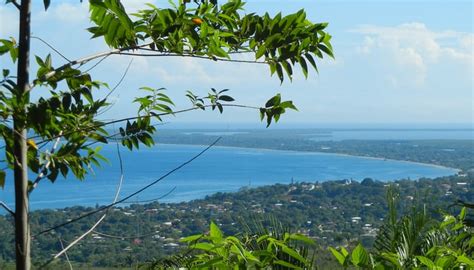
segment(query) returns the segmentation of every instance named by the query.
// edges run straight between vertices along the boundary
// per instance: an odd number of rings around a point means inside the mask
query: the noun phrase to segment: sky
[[[276,93],[281,93],[284,100],[293,100],[300,111],[283,114],[281,121],[282,125],[299,124],[314,127],[330,124],[378,124],[389,125],[404,124],[413,126],[446,124],[473,127],[474,120],[473,93],[473,1],[458,1],[358,0],[296,0],[286,1],[264,0],[248,0],[245,12],[289,14],[303,8],[312,22],[329,22],[327,30],[332,36],[335,58],[319,60],[319,74],[312,72],[307,80],[298,72],[292,82],[286,81],[281,85],[276,76],[271,77],[268,66],[217,62],[186,58],[134,58],[127,76],[111,96],[114,106],[101,117],[108,119],[136,115],[136,106],[132,104],[134,98],[143,94],[138,89],[143,86],[166,88],[166,92],[176,103],[176,109],[188,108],[190,104],[184,96],[187,89],[204,96],[211,87],[218,89],[228,88],[238,104],[261,106]],[[102,39],[90,39],[90,35],[85,29],[93,25],[89,22],[87,1],[53,1],[49,10],[45,12],[39,0],[34,2],[32,22],[32,34],[49,42],[70,59],[75,59],[109,49]],[[191,112],[164,119],[168,122],[176,125],[190,123],[194,125],[219,124],[232,128],[241,123],[264,126],[259,119],[258,111],[243,109],[226,109],[222,115],[215,112]],[[104,81],[113,86],[119,81],[132,58],[128,56],[115,56],[107,59],[91,71],[94,79]],[[0,37],[5,38],[17,36],[18,11],[11,5],[0,5]],[[145,7],[143,3],[150,2],[160,7],[168,7],[167,1],[156,1],[128,0],[123,2],[129,12]],[[51,50],[38,40],[32,40],[32,53],[44,57]],[[64,64],[64,60],[52,52],[54,65]],[[2,68],[13,67],[5,56],[0,60]],[[33,96],[40,96],[45,89],[34,89]]]

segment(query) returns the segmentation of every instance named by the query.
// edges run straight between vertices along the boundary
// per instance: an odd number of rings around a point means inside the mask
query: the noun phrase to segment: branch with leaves
[[[142,143],[150,147],[153,143],[153,135],[156,130],[151,120],[162,121],[161,117],[187,111],[211,108],[222,113],[224,107],[238,107],[258,109],[262,120],[266,121],[267,126],[277,121],[286,110],[295,108],[291,101],[281,101],[280,94],[273,97],[262,108],[228,103],[234,100],[226,92],[213,89],[206,97],[199,97],[188,91],[187,95],[193,104],[191,108],[178,111],[172,111],[173,102],[158,89],[149,89],[149,95],[135,99],[141,105],[137,116],[109,121],[101,121],[98,116],[110,106],[108,98],[97,98],[96,92],[105,88],[111,91],[107,84],[93,79],[89,71],[109,56],[128,54],[145,57],[163,56],[204,58],[213,61],[225,61],[268,65],[271,75],[276,74],[281,83],[287,78],[292,80],[295,67],[299,65],[304,76],[308,77],[309,65],[317,71],[316,60],[326,56],[333,57],[330,35],[325,30],[328,23],[313,23],[308,20],[304,9],[289,15],[245,14],[243,0],[231,0],[219,5],[216,0],[180,0],[176,3],[170,2],[169,8],[159,8],[150,4],[130,16],[119,0],[89,0],[90,16],[93,26],[88,29],[93,38],[103,38],[110,50],[74,60],[67,58],[45,40],[40,40],[64,59],[67,63],[54,64],[51,55],[34,57],[39,67],[33,80],[29,80],[30,30],[31,0],[20,1],[8,0],[6,4],[14,4],[20,11],[20,34],[18,39],[0,39],[0,56],[9,55],[12,62],[18,66],[17,74],[13,74],[7,69],[2,70],[3,77],[0,81],[0,135],[5,143],[5,162],[8,168],[0,170],[0,186],[4,187],[7,171],[14,170],[15,181],[22,184],[15,189],[19,211],[23,213],[16,220],[22,232],[28,231],[27,207],[28,201],[27,182],[28,171],[54,182],[60,174],[65,177],[71,173],[78,179],[84,179],[94,166],[98,166],[107,159],[100,154],[100,147],[93,148],[91,142],[107,143],[110,136],[105,126],[123,121],[124,126],[119,128],[122,144],[131,149],[136,148]],[[17,242],[17,255],[26,254],[17,266],[29,268],[29,233],[23,233]],[[53,153],[42,152],[42,148],[60,137],[59,144]],[[30,98],[31,93],[39,88],[45,92],[34,103]],[[253,55],[253,60],[243,60],[233,56],[244,54]],[[86,64],[98,60],[88,71],[84,69]],[[45,9],[49,8],[51,0],[43,0]],[[26,138],[29,133],[32,137]]]

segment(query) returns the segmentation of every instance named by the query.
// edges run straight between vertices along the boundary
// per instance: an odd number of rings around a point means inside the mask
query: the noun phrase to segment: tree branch
[[[73,270],[73,267],[71,263],[68,255],[66,251],[64,254],[70,268],[70,270]],[[59,241],[62,249],[64,249],[63,241],[62,241],[61,237],[59,237]]]
[[[236,60],[221,58],[214,58],[205,56],[201,56],[190,53],[180,54],[168,52],[162,52],[155,54],[132,53],[128,53],[128,51],[141,50],[153,44],[153,41],[145,44],[135,46],[116,49],[102,52],[98,53],[75,60],[71,61],[68,63],[44,75],[42,79],[47,80],[53,76],[58,72],[75,65],[83,65],[98,58],[104,57],[115,54],[120,55],[124,55],[143,56],[147,57],[154,56],[165,56],[188,57],[192,57],[199,58],[216,61],[234,62],[241,63],[266,64],[269,62],[259,61]],[[243,53],[247,53],[247,51],[243,52],[231,52],[231,54]]]
[[[40,41],[50,48],[60,56],[64,59],[69,62],[71,62],[71,60],[70,60],[50,44],[41,38],[40,37],[32,36],[31,37],[32,39],[36,39]]]
[[[13,4],[19,11],[21,7],[20,4],[17,3],[16,0],[10,0],[9,2]]]
[[[37,142],[37,144],[40,144],[51,141],[60,137],[66,136],[80,131],[85,131],[106,126],[117,123],[131,120],[135,120],[139,118],[145,118],[149,117],[149,118],[157,116],[159,117],[163,116],[172,115],[201,109],[202,108],[209,108],[214,105],[211,104],[200,107],[195,106],[190,108],[180,110],[167,113],[163,113],[155,114],[154,116],[150,115],[144,115],[124,118],[113,120],[99,124],[79,129],[72,130],[68,132],[64,133],[60,135],[56,135],[51,138]],[[243,105],[239,104],[222,104],[223,107],[232,107],[252,109],[259,110],[259,107]],[[30,139],[34,139],[42,137],[37,135],[29,138]]]
[[[219,137],[212,143],[200,152],[192,157],[192,158],[169,171],[154,181],[136,191],[129,195],[115,202],[77,217],[70,220],[47,229],[41,231],[34,235],[34,237],[41,235],[78,221],[82,219],[90,216],[97,213],[104,211],[133,197],[137,195],[146,190],[152,186],[158,183],[170,175],[184,167],[198,158],[219,142],[222,137]]]
[[[215,61],[228,62],[240,63],[261,64],[270,64],[266,61],[246,60],[229,59],[223,58],[212,58],[207,56],[203,56],[191,54],[187,54],[167,53],[157,53],[153,54],[149,53],[135,53],[121,52],[117,52],[119,53],[114,53],[112,54],[121,55],[139,56],[146,57],[189,57],[202,59]]]
[[[48,261],[43,265],[39,268],[43,268],[64,254],[71,248],[75,245],[85,237],[95,230],[96,227],[100,225],[100,224],[106,217],[108,213],[108,208],[107,210],[94,224],[91,228],[78,237],[73,241],[66,247],[62,247],[62,250],[55,255]],[[119,145],[117,143],[117,152],[119,161],[120,169],[121,176],[120,177],[119,184],[116,191],[112,204],[114,204],[117,202],[123,182],[124,175],[123,172],[123,162],[121,157]]]
[[[35,180],[31,186],[28,191],[28,195],[29,194],[36,188],[39,183],[45,176],[44,171],[48,169],[51,163],[51,160],[47,160],[49,161],[41,168],[40,172]],[[52,154],[55,152],[58,145],[61,137],[57,137],[55,142],[51,149],[50,154]],[[60,135],[62,136],[63,132],[62,129],[59,134]]]
[[[0,201],[0,207],[1,205],[3,209],[4,208],[8,213],[14,217],[15,217],[15,212],[8,207],[3,201]]]
[[[98,58],[104,57],[121,52],[132,50],[136,50],[140,48],[140,47],[144,47],[148,46],[153,43],[149,43],[145,44],[131,47],[127,47],[98,53],[88,56],[75,60],[69,62],[69,63],[65,64],[54,70],[44,75],[43,80],[47,80],[53,76],[58,72],[75,65],[83,65],[89,62]]]

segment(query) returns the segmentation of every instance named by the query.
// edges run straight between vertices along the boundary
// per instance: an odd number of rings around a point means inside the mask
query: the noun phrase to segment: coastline
[[[252,153],[251,151],[255,151],[254,153],[258,153],[257,151],[260,151],[270,153],[282,153],[302,155],[304,159],[304,155],[320,155],[324,160],[324,156],[328,156],[337,157],[337,156],[354,158],[368,160],[389,161],[408,164],[413,164],[420,165],[424,166],[428,168],[438,168],[447,170],[441,175],[445,177],[457,175],[460,169],[434,164],[402,160],[382,158],[383,157],[375,157],[354,155],[342,153],[327,152],[296,150],[291,150],[277,149],[257,147],[245,147],[220,145],[216,145],[215,148],[220,149],[227,149],[235,151],[248,151]],[[209,145],[203,144],[184,144],[162,143],[157,143],[155,146],[159,152],[159,146],[178,146],[187,147],[187,146],[198,148],[204,148]],[[423,178],[433,179],[437,177],[421,175],[411,179],[414,181]],[[389,182],[400,180],[399,178],[386,179]],[[344,178],[338,178],[336,179],[328,179],[328,181],[339,180]],[[221,191],[216,191],[206,195],[211,195],[215,193]],[[191,199],[189,201],[197,199],[202,199],[203,195],[202,197]],[[80,202],[73,205],[82,205]],[[379,162],[379,166],[383,166],[383,164]],[[180,203],[178,202],[169,202],[172,203]],[[41,207],[37,209],[44,209]],[[359,181],[363,180],[361,178]]]
[[[366,159],[386,161],[393,161],[428,166],[436,168],[453,170],[457,173],[463,171],[459,168],[450,167],[442,165],[429,163],[420,162],[387,158],[368,156],[356,155],[343,153],[333,152],[308,151],[295,150],[277,149],[256,147],[240,146],[216,145],[212,147],[215,148],[244,149],[262,150],[267,151],[288,152],[299,153],[312,154],[329,155],[350,157]],[[154,145],[165,145],[188,146],[196,146],[205,147],[210,146],[203,144],[192,144],[184,143],[180,144],[172,143],[162,143],[158,142]]]

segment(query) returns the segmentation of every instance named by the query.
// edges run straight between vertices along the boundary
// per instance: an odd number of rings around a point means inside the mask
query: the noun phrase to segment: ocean
[[[159,202],[179,202],[202,198],[217,192],[232,192],[244,187],[253,187],[278,183],[287,184],[291,182],[309,182],[348,179],[361,180],[367,177],[383,181],[390,181],[404,178],[417,179],[423,177],[431,178],[455,174],[455,169],[416,163],[332,154],[239,148],[215,146],[194,161],[164,179],[144,192],[130,199],[128,203],[157,199],[166,194]],[[31,195],[31,209],[60,208],[78,205],[86,206],[103,205],[110,203],[113,199],[120,177],[119,163],[115,144],[110,144],[103,147],[103,155],[109,158],[109,163],[94,169],[95,173],[83,181],[79,181],[71,177],[67,179],[59,179],[53,184],[45,178]],[[165,174],[190,159],[206,146],[176,145],[159,144],[152,148],[143,147],[138,151],[131,152],[123,147],[119,147],[123,162],[124,176],[122,189],[119,197],[123,198]],[[14,201],[12,181],[9,177],[4,190],[0,190],[0,199],[13,208]]]

